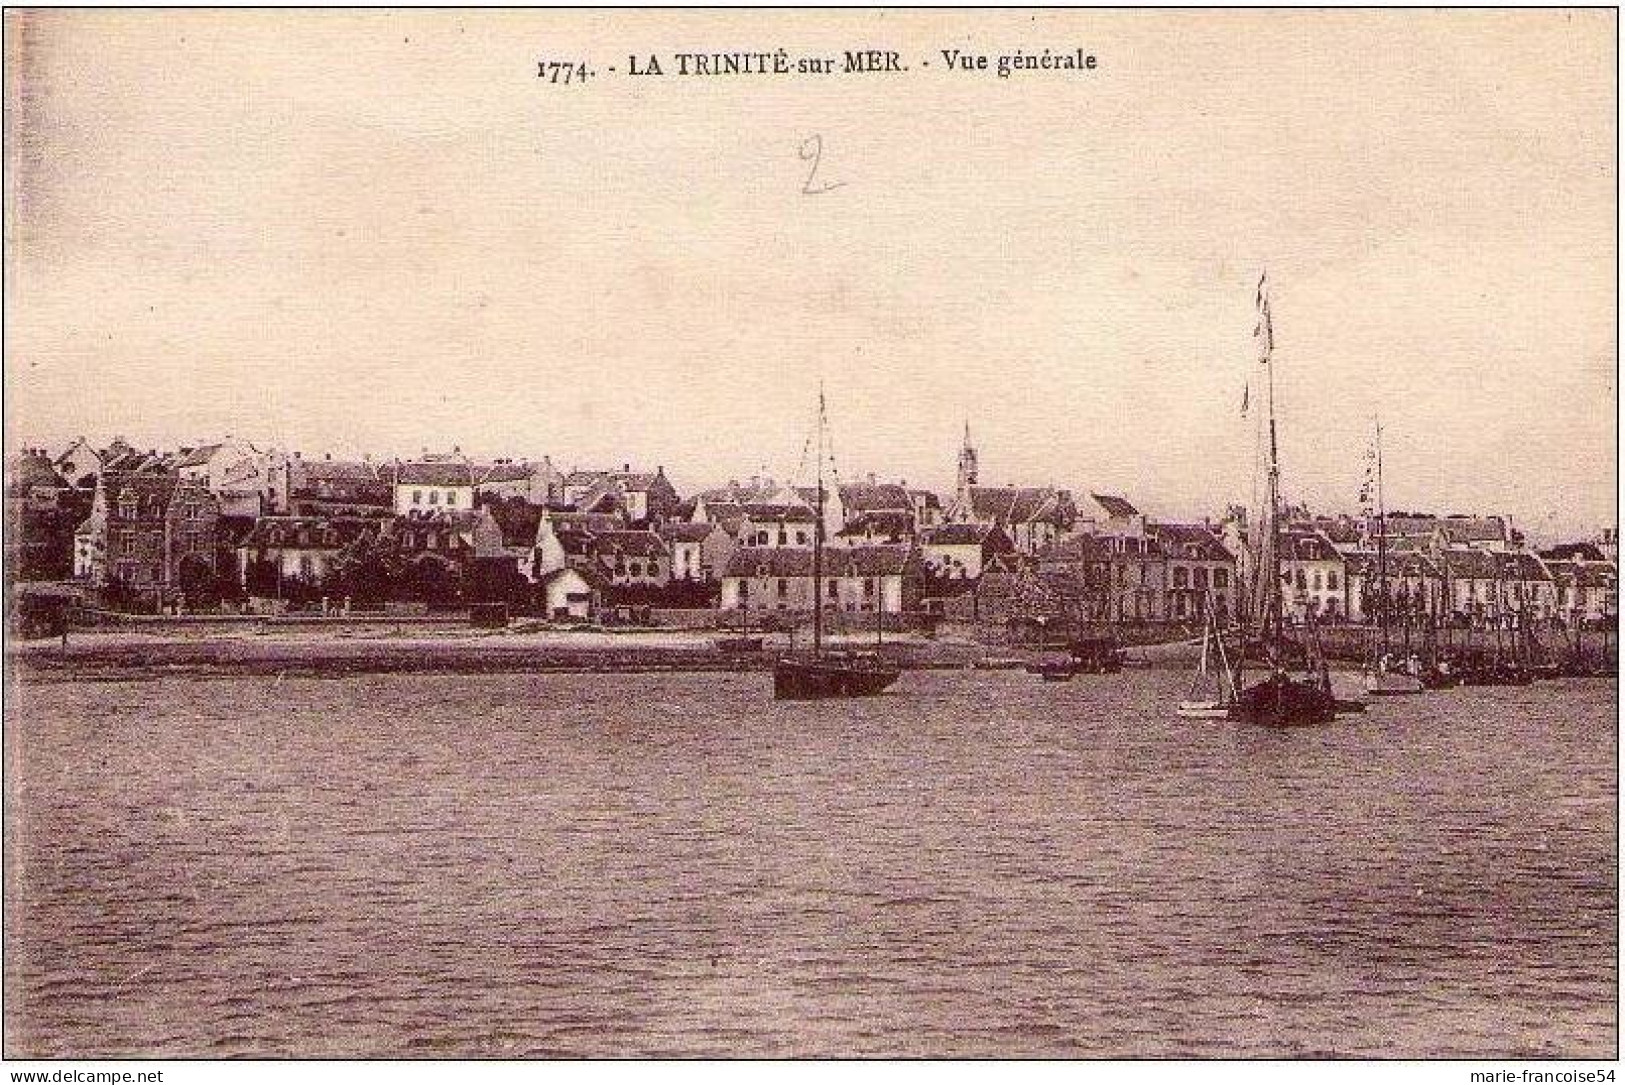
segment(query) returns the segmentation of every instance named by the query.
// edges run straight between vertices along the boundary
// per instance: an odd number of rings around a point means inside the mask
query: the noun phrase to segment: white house
[[[590,570],[569,567],[555,570],[543,577],[542,582],[547,616],[554,619],[589,619],[601,589],[596,585]]]
[[[397,515],[404,516],[437,512],[443,509],[469,510],[474,507],[475,480],[472,466],[466,461],[448,459],[398,463],[394,469],[394,510]]]
[[[286,511],[285,471],[279,470],[283,458],[275,452],[261,451],[249,442],[228,435],[224,440],[186,450],[174,464],[181,480],[203,484],[219,501],[222,516],[254,517]]]
[[[954,523],[926,529],[920,534],[920,549],[922,562],[935,576],[959,580],[975,580],[980,578],[986,563],[995,555],[1013,552],[1015,548],[1002,528],[988,524]]]

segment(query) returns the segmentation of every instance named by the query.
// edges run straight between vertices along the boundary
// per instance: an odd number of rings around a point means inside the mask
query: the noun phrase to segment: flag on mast
[[[1267,272],[1261,275],[1257,289],[1255,301],[1258,311],[1258,319],[1255,325],[1254,336],[1259,341],[1260,351],[1260,363],[1265,365],[1269,362],[1273,348],[1273,334],[1270,301],[1267,291]]]

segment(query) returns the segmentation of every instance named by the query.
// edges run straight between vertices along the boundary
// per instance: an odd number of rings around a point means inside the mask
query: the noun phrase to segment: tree
[[[405,564],[391,539],[381,535],[364,535],[353,541],[333,559],[329,567],[327,582],[330,594],[346,596],[359,604],[375,604],[404,597],[406,574]]]

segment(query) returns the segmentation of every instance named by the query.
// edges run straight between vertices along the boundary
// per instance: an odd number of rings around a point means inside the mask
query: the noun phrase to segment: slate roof
[[[529,481],[533,470],[526,464],[491,464],[475,467],[472,471],[478,485],[483,485],[504,482]]]
[[[212,443],[188,450],[183,450],[179,457],[174,464],[175,467],[180,468],[206,465],[213,456],[223,447],[223,443]]]
[[[682,542],[695,543],[703,541],[719,527],[712,523],[697,523],[678,521],[661,524],[657,530],[662,539],[669,543]]]
[[[1544,559],[1589,561],[1596,562],[1606,561],[1606,557],[1596,544],[1587,542],[1561,544],[1539,551],[1539,556]]]
[[[470,464],[455,462],[411,462],[399,464],[396,468],[396,485],[416,485],[449,487],[470,486],[474,484],[473,472]]]
[[[1329,541],[1318,533],[1302,532],[1289,532],[1282,535],[1281,542],[1281,559],[1286,560],[1342,562],[1343,557]]]
[[[922,546],[951,546],[982,545],[996,532],[1003,534],[1000,528],[993,524],[953,523],[929,528],[921,532],[920,539]]]
[[[697,496],[705,501],[708,506],[718,502],[738,504],[768,501],[781,491],[782,487],[770,481],[764,482],[741,484],[736,481],[731,482],[726,486],[703,491]]]
[[[1139,515],[1139,511],[1124,497],[1117,495],[1091,493],[1092,499],[1106,511],[1109,516],[1126,518]]]
[[[370,463],[321,459],[317,460],[307,460],[300,458],[291,461],[296,479],[296,484],[301,481],[308,483],[326,482],[377,482],[382,481],[378,467]]]
[[[1505,522],[1500,516],[1479,517],[1450,516],[1439,522],[1447,541],[1451,543],[1505,541],[1508,537]]]
[[[668,554],[664,542],[655,532],[646,530],[616,530],[594,535],[593,549],[600,556],[619,554],[630,557],[658,557]]]
[[[637,492],[647,491],[653,487],[659,477],[659,472],[647,472],[641,471],[576,469],[565,476],[566,487],[595,487],[607,484],[617,484],[628,491]]]
[[[863,512],[879,510],[903,510],[912,514],[913,504],[909,491],[899,484],[846,484],[839,488],[840,498],[848,512]],[[814,491],[814,503],[817,496]]]
[[[534,545],[539,525],[545,511],[542,507],[517,498],[505,500],[482,501],[480,505],[490,513],[501,531],[504,546],[512,548],[528,548]]]
[[[1212,531],[1199,524],[1153,523],[1148,530],[1162,543],[1164,552],[1169,558],[1217,562],[1232,562],[1234,558]]]
[[[1386,568],[1388,577],[1396,579],[1437,579],[1443,575],[1441,568],[1422,554],[1414,551],[1395,552],[1391,547],[1386,556]],[[1379,559],[1375,550],[1361,550],[1345,553],[1347,575],[1351,578],[1358,577],[1374,581],[1379,575]]]
[[[1053,522],[1061,526],[1070,526],[1075,510],[1071,506],[1070,496],[1066,492],[1047,487],[971,487],[970,492],[972,511],[977,520],[1011,524],[1039,521]]]

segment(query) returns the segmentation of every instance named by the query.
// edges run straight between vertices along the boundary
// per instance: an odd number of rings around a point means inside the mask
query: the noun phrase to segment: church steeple
[[[978,484],[978,465],[976,449],[972,445],[968,419],[965,423],[963,444],[959,454],[958,469],[957,496],[963,501],[969,501],[971,487]]]

